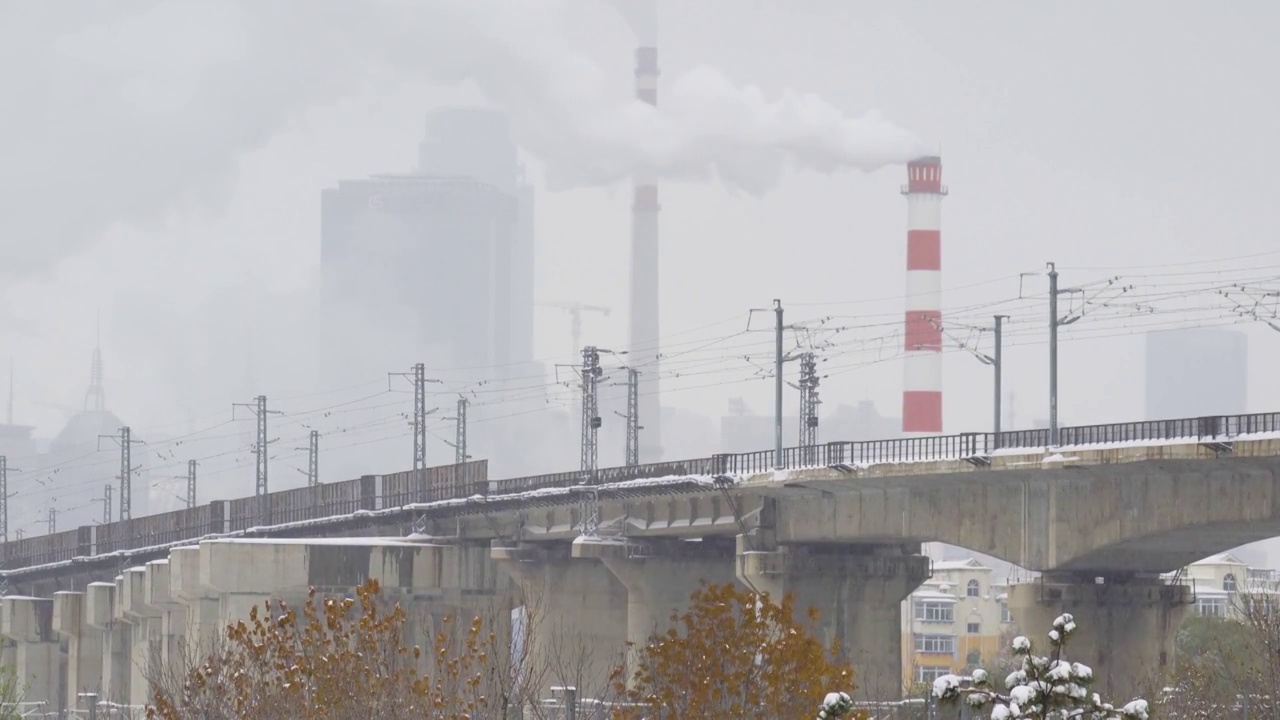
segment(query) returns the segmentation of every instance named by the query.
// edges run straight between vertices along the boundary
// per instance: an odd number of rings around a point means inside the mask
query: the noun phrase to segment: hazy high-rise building
[[[1247,389],[1248,349],[1247,336],[1240,332],[1217,328],[1196,328],[1148,333],[1145,338],[1146,352],[1146,419],[1153,420],[1220,415],[1242,414],[1247,412]]]
[[[322,193],[322,302],[327,316],[344,331],[358,325],[364,338],[389,337],[399,351],[410,347],[419,359],[436,367],[474,369],[478,380],[499,367],[531,359],[533,269],[532,194],[520,179],[520,169],[504,116],[498,111],[468,108],[441,111],[428,116],[426,137],[420,144],[417,172],[404,175],[379,175],[359,180],[344,180]]]
[[[424,175],[470,177],[489,185],[515,199],[509,251],[509,289],[507,295],[510,307],[509,351],[499,353],[510,357],[510,362],[527,362],[533,359],[534,273],[534,194],[532,185],[526,182],[506,115],[500,110],[485,108],[448,108],[428,115],[425,139],[419,145],[418,172]]]
[[[422,362],[454,383],[490,382],[488,409],[477,407],[468,416],[473,420],[515,414],[515,408],[495,406],[503,379],[532,375],[534,265],[533,191],[525,181],[506,118],[500,111],[481,108],[453,108],[429,114],[414,172],[343,181],[322,193],[321,268],[321,301],[324,315],[326,364],[335,381],[362,380],[378,372],[408,370],[411,363]],[[486,423],[470,436],[474,457],[507,455],[484,441],[515,433]],[[437,461],[452,455],[441,446]]]

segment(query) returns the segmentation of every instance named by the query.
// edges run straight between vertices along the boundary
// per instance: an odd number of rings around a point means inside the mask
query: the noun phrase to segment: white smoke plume
[[[519,144],[544,162],[553,188],[614,184],[642,170],[666,178],[710,179],[756,194],[769,190],[787,168],[871,170],[910,159],[922,149],[916,137],[871,113],[855,119],[814,96],[792,93],[769,99],[759,88],[737,86],[717,70],[701,67],[663,83],[657,109],[631,98],[630,77],[614,77],[567,42],[562,22],[571,8],[562,0],[118,0],[108,3],[52,3],[41,0],[18,0],[0,4],[0,65],[11,78],[0,97],[0,195],[6,199],[0,227],[3,272],[39,272],[115,223],[143,224],[180,211],[217,210],[227,197],[238,158],[301,120],[305,111],[346,98],[372,82],[412,80],[451,84],[470,80],[510,116]]]

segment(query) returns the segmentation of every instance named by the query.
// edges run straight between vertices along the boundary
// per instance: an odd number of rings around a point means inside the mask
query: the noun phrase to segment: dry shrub
[[[769,720],[812,716],[830,690],[854,691],[852,668],[838,662],[838,647],[825,647],[815,636],[817,610],[810,610],[804,623],[794,617],[793,599],[788,594],[779,605],[764,596],[729,584],[701,586],[692,596],[688,611],[672,614],[667,630],[652,634],[643,648],[634,648],[633,665],[616,667],[611,675],[621,702],[613,714],[620,720],[684,720],[688,718],[724,717]]]
[[[217,649],[192,665],[180,684],[152,684],[153,701],[146,713],[152,720],[360,720],[392,720],[426,718],[434,720],[473,720],[514,714],[509,675],[500,659],[506,638],[499,638],[478,616],[462,628],[448,618],[427,650],[407,644],[407,615],[401,605],[384,599],[377,581],[371,580],[357,589],[355,598],[317,597],[313,588],[300,612],[280,600],[253,607],[248,618],[229,626]]]

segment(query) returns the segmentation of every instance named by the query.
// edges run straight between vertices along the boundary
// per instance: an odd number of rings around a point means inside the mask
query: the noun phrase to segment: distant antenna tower
[[[100,343],[100,322],[98,336],[92,356],[91,377],[89,386],[86,392],[84,404],[84,411],[105,412],[104,371],[103,360]]]
[[[9,539],[8,534],[8,502],[7,481],[8,469],[6,456],[0,454],[0,542],[7,543]]]

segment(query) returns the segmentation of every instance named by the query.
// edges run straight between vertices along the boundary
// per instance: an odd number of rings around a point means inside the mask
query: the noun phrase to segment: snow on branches
[[[1137,699],[1119,707],[1102,700],[1098,694],[1088,691],[1094,675],[1088,666],[1062,660],[1062,651],[1076,627],[1072,614],[1064,614],[1056,618],[1048,635],[1051,651],[1049,656],[1034,656],[1032,642],[1022,635],[1012,641],[1013,656],[1021,659],[1021,668],[1009,674],[1004,683],[1007,692],[1002,694],[993,687],[987,672],[977,668],[970,676],[944,675],[933,683],[933,696],[941,703],[965,703],[980,712],[988,708],[991,720],[1149,720],[1149,710],[1146,700]]]

